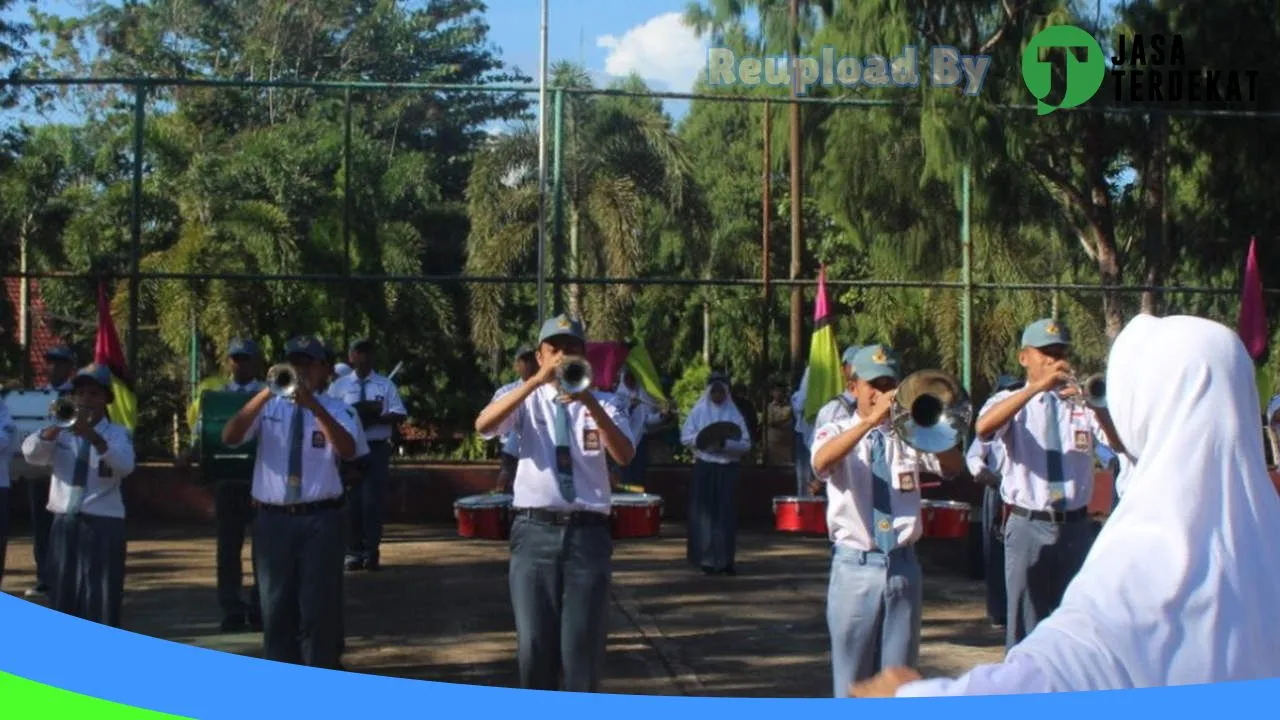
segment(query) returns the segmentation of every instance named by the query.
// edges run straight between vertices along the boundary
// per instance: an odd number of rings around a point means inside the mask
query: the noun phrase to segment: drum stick
[[[397,364],[393,369],[387,376],[388,381],[394,380],[394,378],[402,368],[404,362],[402,361],[397,363]]]

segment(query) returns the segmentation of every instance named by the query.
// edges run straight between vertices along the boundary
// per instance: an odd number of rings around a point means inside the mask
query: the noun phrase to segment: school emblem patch
[[[1055,323],[1051,322],[1045,326],[1045,331],[1047,335],[1054,336],[1059,336],[1059,326]]]
[[[1050,497],[1053,502],[1057,502],[1062,500],[1065,498],[1065,494],[1061,490],[1055,489],[1050,492]]]
[[[321,449],[325,447],[326,443],[326,439],[323,432],[317,430],[312,432],[311,443],[313,448]]]
[[[1087,431],[1078,430],[1074,432],[1075,442],[1075,449],[1081,451],[1088,450],[1090,445],[1090,437]]]
[[[888,359],[882,347],[877,347],[871,357],[872,362],[880,365],[887,364]]]
[[[567,329],[572,325],[567,317],[562,316],[558,322],[558,327],[561,329]]]
[[[583,449],[586,451],[599,451],[601,443],[598,430],[588,429],[584,429],[583,434]]]
[[[890,521],[886,519],[883,519],[879,522],[878,527],[879,531],[884,532],[890,531],[892,527]]]

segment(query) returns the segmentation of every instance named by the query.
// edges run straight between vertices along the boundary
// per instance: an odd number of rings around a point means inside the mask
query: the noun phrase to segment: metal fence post
[[[349,279],[352,271],[351,262],[351,233],[350,222],[352,198],[351,191],[352,155],[351,151],[352,137],[352,114],[351,91],[348,87],[344,94],[344,123],[343,168],[344,181],[343,194],[343,214],[342,218],[344,257],[343,266],[345,274]],[[347,348],[350,341],[349,330],[350,309],[352,294],[352,283],[349,281],[344,284],[344,291],[342,303],[342,347]]]
[[[973,330],[972,313],[973,291],[972,266],[972,243],[970,221],[970,200],[971,166],[967,160],[962,169],[961,210],[962,274],[963,289],[962,294],[962,379],[966,392],[972,394],[973,389],[972,376],[972,352]]]
[[[147,81],[139,80],[135,87],[135,94],[131,204],[131,252],[129,290],[129,320],[128,371],[134,377],[138,376],[139,326],[139,310],[142,202],[144,134],[145,124],[145,105],[147,94]]]
[[[563,198],[562,194],[563,180],[562,168],[563,158],[563,89],[556,87],[554,97],[553,154],[552,176],[553,248],[553,312],[558,315],[563,312],[564,301],[563,296],[564,253],[563,230]]]

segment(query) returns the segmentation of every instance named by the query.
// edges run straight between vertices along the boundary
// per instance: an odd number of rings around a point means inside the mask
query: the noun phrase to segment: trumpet
[[[1080,381],[1073,374],[1068,380],[1065,387],[1073,388],[1077,391],[1069,398],[1070,402],[1080,407],[1106,408],[1106,384],[1105,373],[1095,373]]]
[[[570,356],[563,359],[556,371],[556,378],[560,391],[567,395],[572,395],[586,391],[591,385],[593,378],[593,373],[591,365],[583,356]]]
[[[287,363],[281,363],[273,366],[267,371],[266,382],[272,393],[279,397],[291,399],[295,396],[300,380],[300,376],[296,368]]]
[[[890,424],[897,437],[912,448],[925,453],[937,453],[946,451],[958,445],[972,418],[972,407],[966,391],[956,378],[940,370],[921,370],[905,378],[899,385],[890,413]]]
[[[62,429],[69,429],[76,423],[80,415],[80,407],[69,397],[59,397],[50,405],[49,412],[50,419],[55,427]]]

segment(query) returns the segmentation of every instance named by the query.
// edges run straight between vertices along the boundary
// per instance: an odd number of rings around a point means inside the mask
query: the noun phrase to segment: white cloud
[[[688,92],[699,74],[706,71],[708,41],[697,36],[693,29],[685,26],[680,12],[670,12],[652,18],[641,24],[627,30],[620,38],[613,35],[605,35],[597,38],[596,45],[609,51],[605,61],[605,72],[612,76],[623,77],[635,72],[647,81],[664,86],[654,88],[677,92]]]

